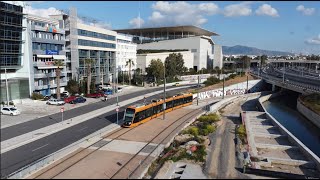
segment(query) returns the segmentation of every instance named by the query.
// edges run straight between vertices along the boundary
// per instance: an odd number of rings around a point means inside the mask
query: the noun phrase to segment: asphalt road
[[[61,113],[57,113],[50,115],[29,121],[12,126],[2,129],[1,130],[1,142],[12,138],[32,131],[51,125],[56,123],[60,123],[61,121]],[[69,119],[89,112],[92,111],[102,108],[106,106],[106,102],[105,102],[100,101],[95,103],[86,105],[81,107],[68,110],[64,112],[64,119]],[[162,90],[163,88],[161,87],[159,88],[149,89],[132,93],[120,96],[122,95],[119,96],[119,102],[123,101],[139,96],[156,91]],[[110,100],[109,98],[107,104],[115,104],[116,102],[116,98],[111,98]],[[167,90],[171,89],[176,87],[172,86],[170,87],[166,87]],[[188,87],[191,85],[183,85]]]
[[[4,177],[37,160],[61,149],[107,126],[116,121],[116,112],[112,111],[73,126],[37,140],[25,145],[21,146],[17,148],[1,154],[1,177]],[[127,96],[123,96],[122,100],[132,97],[140,95],[149,92],[144,90],[144,92],[133,95],[134,93]],[[119,115],[120,123],[122,122],[123,112],[128,105],[119,109]],[[182,89],[174,90],[166,93],[169,95],[173,95],[184,90],[185,88]],[[87,108],[95,109],[98,107],[104,105],[103,103],[96,103]],[[154,98],[158,98],[159,95],[155,95],[147,98],[147,102],[148,101]],[[141,102],[144,100],[140,100],[130,104]]]

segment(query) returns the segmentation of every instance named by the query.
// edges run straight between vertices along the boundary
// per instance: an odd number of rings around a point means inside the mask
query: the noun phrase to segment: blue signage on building
[[[46,50],[46,55],[58,55],[59,53],[59,51],[57,50]]]

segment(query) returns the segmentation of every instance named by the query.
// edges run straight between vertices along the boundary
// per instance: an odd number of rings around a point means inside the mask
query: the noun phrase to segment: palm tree
[[[94,63],[94,59],[93,59],[88,58],[84,60],[84,62],[87,68],[87,94],[90,94],[91,76],[92,73],[91,72],[92,64]]]
[[[130,65],[129,66],[129,86],[131,83],[130,84],[131,80],[131,65],[135,65],[132,59],[128,59],[130,60],[126,61],[126,66]]]
[[[61,69],[63,68],[64,64],[62,60],[54,60],[54,61],[53,65],[58,67],[56,69],[57,85],[57,89],[56,93],[57,95],[57,99],[60,99],[61,98],[60,91],[60,83]]]

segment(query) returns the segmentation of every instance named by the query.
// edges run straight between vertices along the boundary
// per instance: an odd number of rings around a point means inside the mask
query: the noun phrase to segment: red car
[[[102,93],[90,93],[92,94],[87,94],[86,97],[95,98],[103,97],[105,95]]]
[[[71,96],[64,99],[65,104],[66,103],[70,103],[78,97],[74,96]]]

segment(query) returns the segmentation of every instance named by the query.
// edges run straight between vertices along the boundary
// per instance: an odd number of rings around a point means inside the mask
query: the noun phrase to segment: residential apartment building
[[[137,54],[136,56],[137,50],[137,44],[133,43],[132,40],[132,36],[129,36],[121,34],[117,34],[117,47],[116,62],[116,66],[118,69],[118,71],[125,72],[129,72],[129,64],[126,63],[130,61],[129,60],[130,58],[133,63],[131,66],[131,74],[133,74],[135,69],[137,68]]]
[[[54,65],[55,60],[60,60],[63,62],[63,66],[59,67],[60,69],[60,92],[63,92],[67,84],[66,69],[66,65],[65,38],[65,32],[63,28],[60,28],[58,20],[45,18],[29,14],[27,17],[28,27],[28,33],[32,37],[29,45],[32,49],[32,58],[31,56],[33,66],[30,71],[31,75],[31,80],[30,85],[33,92],[39,93],[43,95],[49,95],[57,92],[57,76],[56,72],[58,67]]]
[[[29,84],[30,80],[29,52],[26,45],[26,41],[28,41],[26,30],[27,22],[24,13],[23,2],[19,1],[11,2],[5,2],[1,1],[0,4],[0,51],[1,83],[1,102],[7,101],[7,90],[8,94],[9,101],[13,100],[18,99],[28,98],[31,92]],[[8,87],[6,87],[6,78],[8,83]]]

